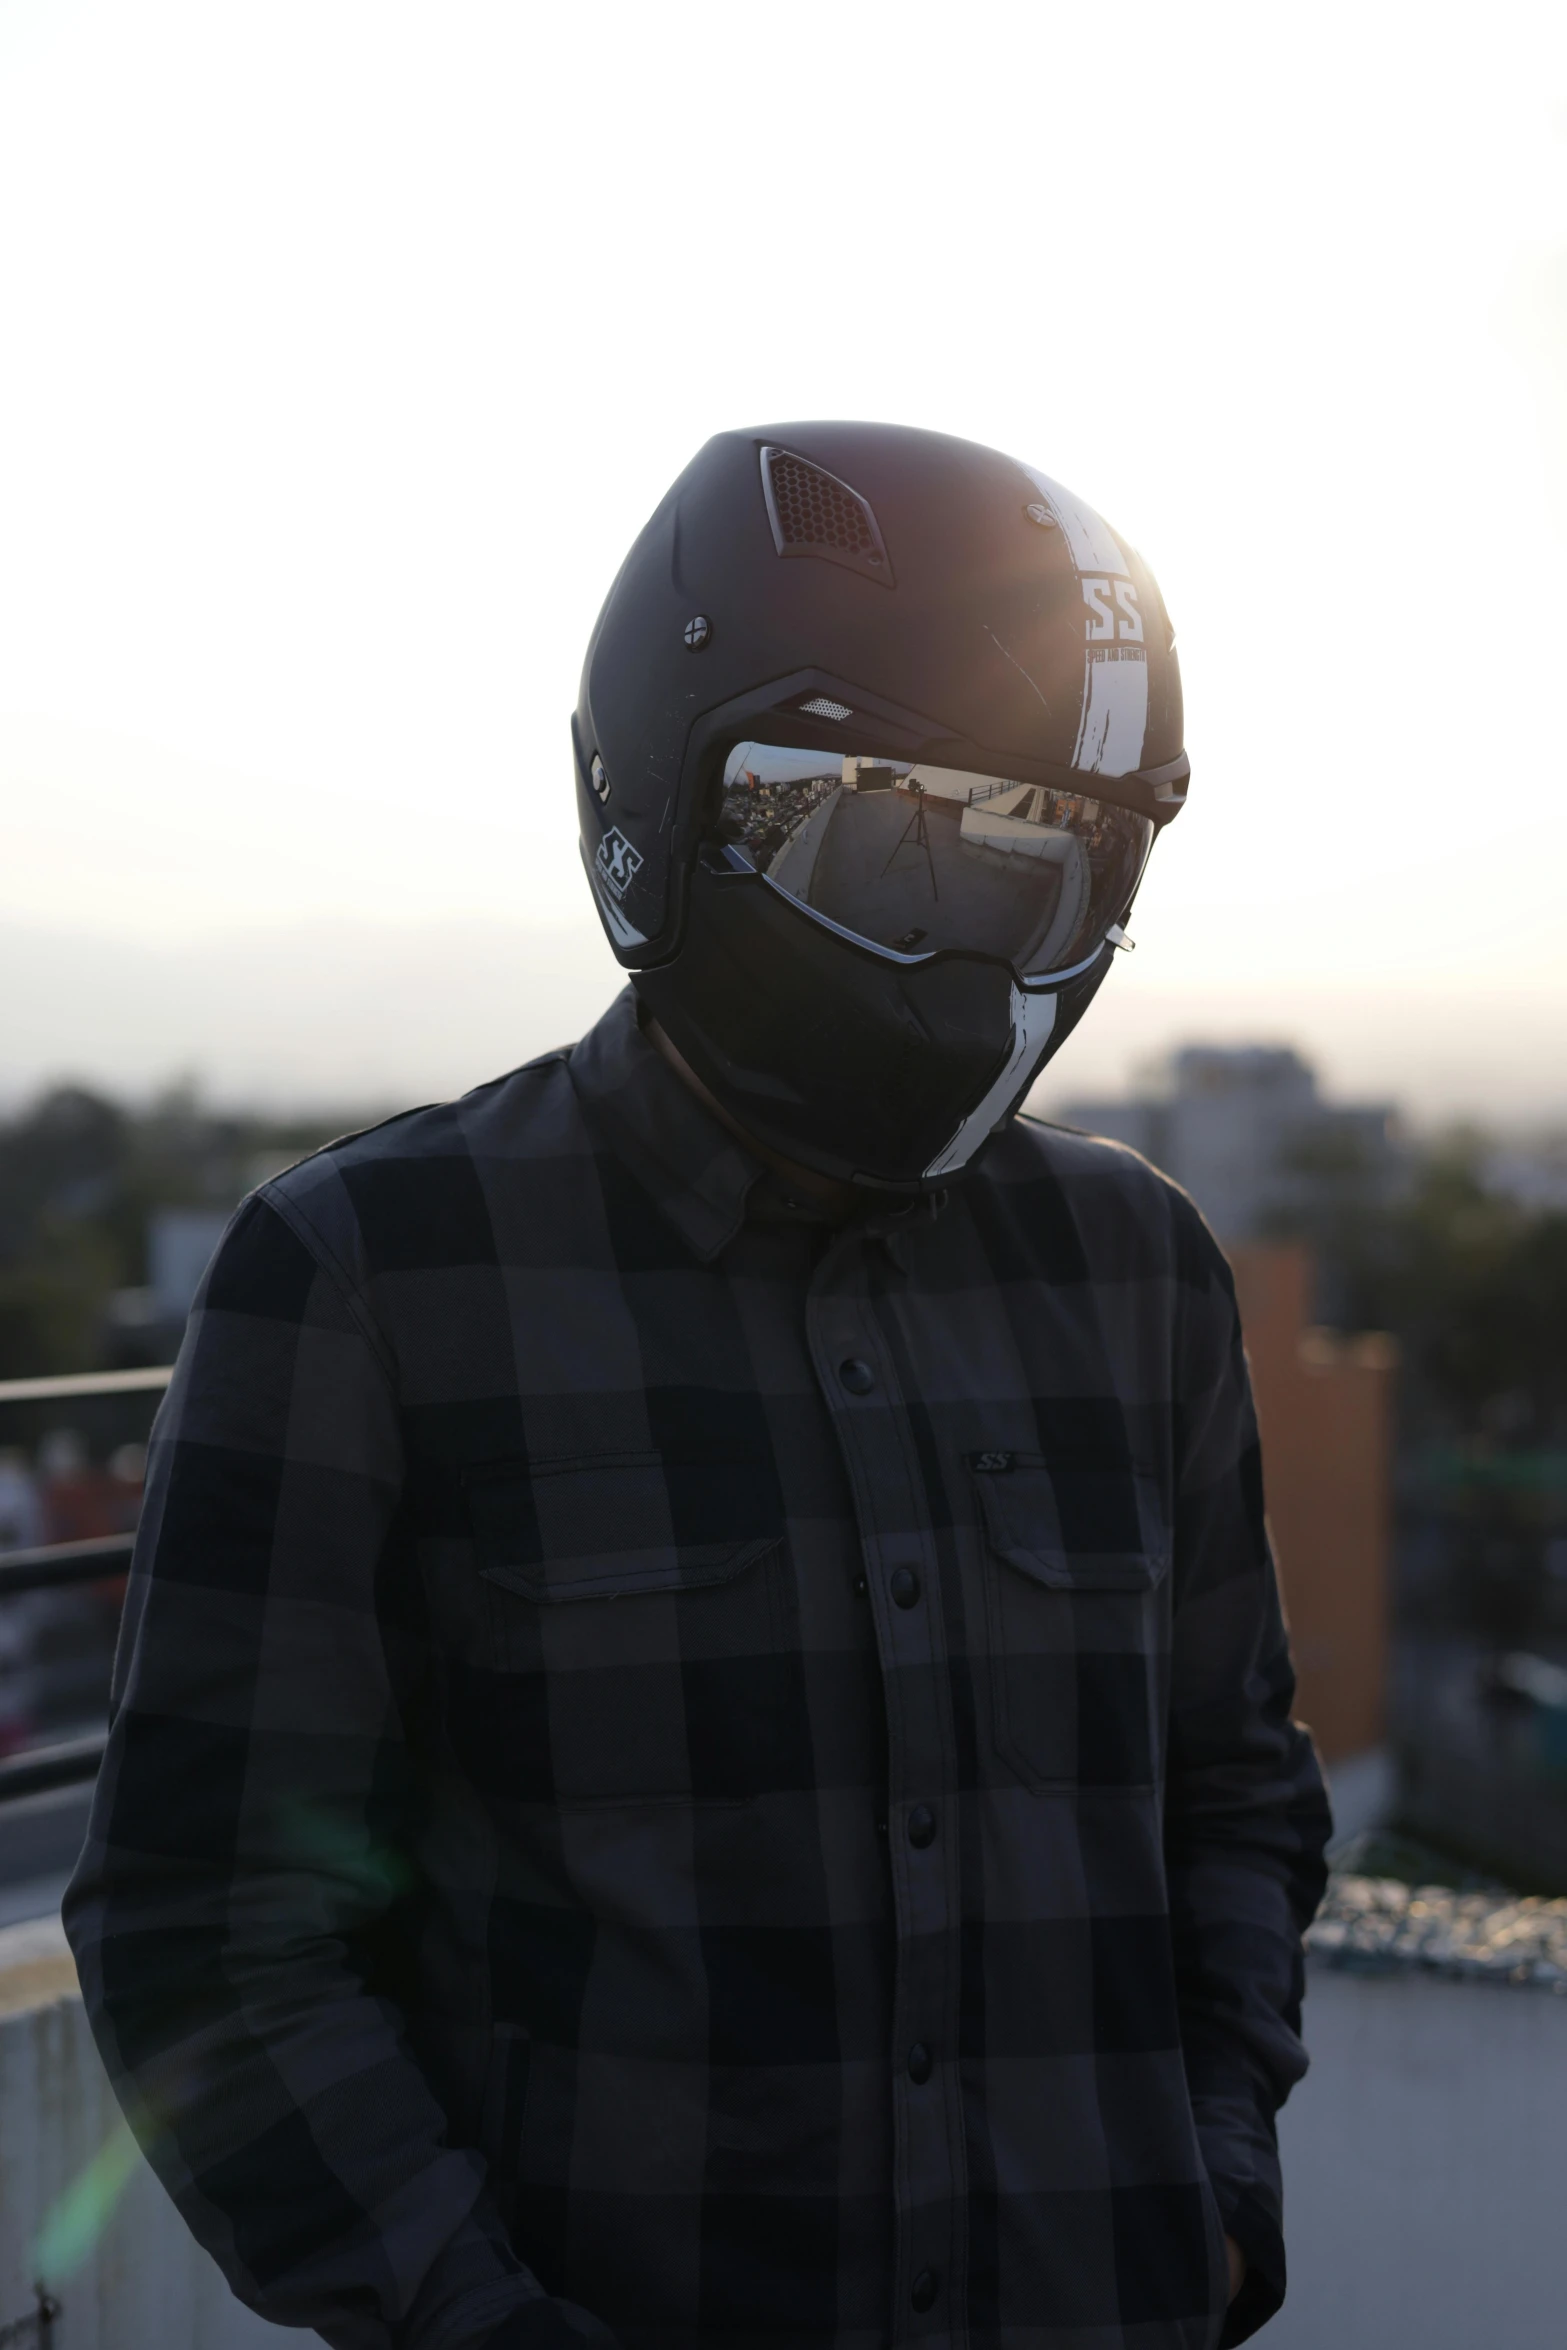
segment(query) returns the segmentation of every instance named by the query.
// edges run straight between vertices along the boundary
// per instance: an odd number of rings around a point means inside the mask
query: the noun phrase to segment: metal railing
[[[112,1372],[40,1376],[0,1381],[0,1405],[37,1401],[81,1399],[95,1396],[162,1391],[172,1379],[173,1366],[159,1366]]]
[[[23,2344],[39,2345],[39,2350],[50,2350],[54,2339],[54,2322],[61,2314],[61,2304],[40,2284],[34,2287],[35,2308],[14,2320],[0,2324],[0,2350],[20,2350]]]
[[[108,1579],[128,1571],[135,1537],[129,1532],[0,1552],[0,1600],[21,1593],[60,1589]],[[56,1741],[0,1758],[0,1806],[15,1799],[94,1779],[102,1759],[106,1737],[95,1734]],[[162,1391],[172,1378],[172,1365],[125,1371],[0,1380],[0,1406]]]

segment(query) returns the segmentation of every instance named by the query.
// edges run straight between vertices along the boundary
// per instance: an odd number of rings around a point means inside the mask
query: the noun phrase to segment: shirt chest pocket
[[[453,1734],[479,1784],[505,1800],[554,1804],[648,1800],[737,1801],[765,1792],[796,1768],[798,1655],[791,1631],[783,1521],[771,1465],[746,1459],[647,1452],[533,1463],[499,1462],[469,1471],[465,1485],[475,1567],[489,1594],[486,1662],[470,1672],[453,1710]]]
[[[973,1464],[981,1535],[993,1735],[998,1754],[1030,1788],[1147,1788],[1157,1780],[1168,1641],[1166,1591],[1171,1549],[1154,1478],[1130,1464],[1096,1464],[1011,1452],[978,1456]]]

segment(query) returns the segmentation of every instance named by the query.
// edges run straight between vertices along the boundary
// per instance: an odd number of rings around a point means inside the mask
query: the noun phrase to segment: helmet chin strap
[[[1053,1033],[1057,1012],[1056,992],[1027,993],[1014,982],[1012,992],[1012,1048],[1003,1068],[982,1099],[924,1173],[926,1182],[959,1171],[974,1154],[987,1136],[1011,1108],[1018,1090],[1021,1072],[1037,1059]]]

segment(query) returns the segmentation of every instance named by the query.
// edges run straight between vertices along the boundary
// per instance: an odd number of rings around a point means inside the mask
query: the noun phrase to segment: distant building
[[[1385,1728],[1396,1347],[1386,1334],[1343,1335],[1311,1326],[1312,1269],[1307,1251],[1298,1245],[1241,1244],[1230,1249],[1263,1443],[1269,1520],[1288,1617],[1298,1682],[1296,1713],[1311,1725],[1330,1764],[1380,1747]]]
[[[1498,1144],[1486,1153],[1481,1170],[1487,1189],[1509,1199],[1531,1214],[1567,1214],[1567,1135],[1557,1133],[1512,1139]]]
[[[204,1208],[159,1208],[149,1218],[147,1234],[148,1275],[159,1316],[170,1323],[184,1323],[201,1280],[229,1220],[227,1210]]]
[[[842,761],[842,783],[844,788],[865,792],[892,789],[899,779],[899,770],[892,764],[882,759],[846,753]]]
[[[105,1340],[109,1364],[120,1367],[173,1360],[198,1286],[229,1219],[229,1211],[221,1208],[161,1207],[152,1211],[147,1224],[147,1283],[117,1290],[106,1301]]]
[[[1235,1047],[1190,1046],[1174,1052],[1145,1089],[1133,1096],[1072,1101],[1058,1111],[1060,1122],[1128,1144],[1184,1185],[1223,1240],[1242,1240],[1262,1235],[1311,1199],[1327,1179],[1350,1172],[1361,1186],[1377,1191],[1395,1182],[1399,1166],[1391,1104],[1335,1105],[1322,1100],[1312,1066],[1290,1048],[1254,1045]]]

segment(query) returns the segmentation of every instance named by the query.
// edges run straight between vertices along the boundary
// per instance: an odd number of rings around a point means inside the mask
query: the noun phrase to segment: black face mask
[[[683,946],[673,961],[635,976],[636,991],[703,1083],[746,1130],[783,1155],[832,1177],[905,1192],[937,1188],[971,1165],[992,1133],[1018,1105],[1039,1069],[1082,1015],[1110,965],[1108,943],[1069,977],[1024,989],[1005,960],[950,948],[922,959],[876,954],[819,921],[736,856],[732,844],[705,843],[692,873]]]

